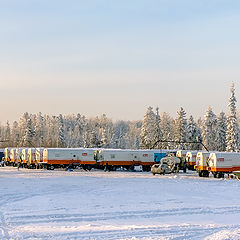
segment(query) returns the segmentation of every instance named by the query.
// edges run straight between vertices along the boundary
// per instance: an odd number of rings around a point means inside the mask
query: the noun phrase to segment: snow
[[[88,172],[78,170],[73,172],[22,169],[18,170],[12,167],[0,168],[0,239],[123,239],[133,240],[140,239],[148,240],[157,239],[240,239],[240,190],[239,192],[240,182],[234,179],[199,178],[194,171],[185,174],[160,176],[145,172],[128,172],[124,171],[106,172],[95,170]]]

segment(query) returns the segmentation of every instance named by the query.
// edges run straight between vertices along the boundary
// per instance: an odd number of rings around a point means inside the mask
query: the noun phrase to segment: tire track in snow
[[[128,220],[135,219],[154,219],[158,218],[175,216],[198,215],[217,215],[236,214],[240,214],[240,207],[225,207],[221,208],[198,208],[200,209],[192,208],[186,208],[172,209],[162,210],[140,211],[134,211],[112,212],[105,212],[93,214],[73,214],[69,213],[59,214],[55,212],[51,212],[47,214],[35,215],[37,214],[35,211],[34,215],[22,215],[21,212],[18,212],[17,215],[11,214],[8,218],[12,225],[14,226],[32,224],[48,223],[79,222],[77,223],[85,222],[89,222],[106,221],[128,219]]]
[[[0,216],[1,224],[0,229],[2,230],[2,234],[1,239],[10,239],[10,237],[8,231],[7,222],[6,224],[5,218],[2,212],[0,212]]]

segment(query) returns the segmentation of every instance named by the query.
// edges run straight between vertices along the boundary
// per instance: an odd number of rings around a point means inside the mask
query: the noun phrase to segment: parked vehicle
[[[95,149],[79,148],[47,148],[43,150],[43,160],[42,164],[45,168],[53,170],[54,168],[58,167],[62,167],[66,168],[67,167],[71,164],[73,167],[80,166],[85,169],[89,169],[89,171],[92,167],[96,165],[96,161],[94,158]]]
[[[24,167],[27,167],[28,165],[28,148],[24,148],[23,150],[22,148],[22,154],[21,155],[22,161],[21,165]]]
[[[27,167],[30,168],[36,168],[36,148],[28,148],[28,154],[27,152],[28,156]]]
[[[17,165],[21,165],[22,163],[22,152],[24,148],[17,148],[16,151],[16,161]]]
[[[9,161],[10,165],[15,166],[15,165],[17,161],[16,148],[11,148],[10,153],[10,163]]]
[[[187,168],[190,170],[195,170],[194,167],[196,165],[196,161],[197,151],[190,151],[186,153],[186,160]]]
[[[43,152],[44,148],[36,148],[36,168],[41,168],[43,165]]]
[[[207,162],[208,166],[208,171],[212,172],[213,176],[216,178],[223,178],[225,173],[229,174],[235,171],[240,171],[240,153],[236,152],[214,152],[216,153],[211,153]]]
[[[100,167],[110,170],[115,170],[120,167],[124,168],[128,170],[133,170],[135,165],[136,166],[141,165],[144,172],[145,171],[150,171],[151,166],[154,164],[154,151],[150,150],[131,150],[109,149],[101,149],[99,152],[98,156],[97,163]]]
[[[10,148],[5,148],[4,151],[4,159],[5,165],[9,165],[10,159]]]
[[[180,165],[180,169],[183,170],[184,174],[185,173],[187,169],[187,165],[186,156],[187,152],[189,152],[189,150],[178,150],[176,154],[176,158],[177,156],[181,161]]]
[[[166,158],[162,158],[159,164],[154,164],[151,168],[151,172],[154,174],[152,175],[159,174],[164,174],[177,173],[179,172],[181,160],[179,158],[175,157],[164,157]]]
[[[198,173],[199,177],[209,177],[208,165],[207,164],[210,153],[208,152],[202,152],[202,151],[197,153],[196,162],[195,168]]]

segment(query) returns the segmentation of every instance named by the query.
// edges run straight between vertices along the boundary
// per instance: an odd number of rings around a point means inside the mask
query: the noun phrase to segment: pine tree
[[[155,148],[161,149],[162,147],[162,146],[161,142],[158,141],[162,140],[161,122],[160,116],[159,113],[159,109],[157,106],[156,111],[156,115],[155,128],[155,132],[154,136],[155,134],[154,138],[155,137],[154,141],[155,143],[157,142],[159,143],[155,145]]]
[[[166,141],[161,143],[163,149],[173,149],[175,148],[175,144],[171,142],[172,141],[174,141],[175,140],[174,135],[174,119],[172,119],[165,111],[161,116],[161,121],[160,125],[161,125],[162,136],[162,140]],[[168,142],[167,141],[170,141]]]
[[[217,123],[216,140],[216,150],[219,151],[226,151],[226,136],[227,122],[226,124],[227,119],[224,112],[221,112],[217,118]]]
[[[153,111],[152,107],[149,107],[144,117],[143,124],[141,130],[141,147],[144,148],[151,148],[155,145],[156,141],[156,121],[157,121],[155,113]]]
[[[111,147],[116,148],[125,149],[126,147],[126,135],[129,131],[129,127],[128,123],[127,123],[123,121],[117,121],[113,126],[114,129],[113,134],[111,141]]]
[[[216,150],[216,138],[217,120],[216,115],[215,115],[210,106],[209,106],[204,117],[203,128],[203,141],[204,145],[209,149],[207,150]]]
[[[28,119],[30,118],[28,112],[25,112],[22,116],[19,121],[18,128],[19,126],[19,143],[16,145],[23,146],[25,145],[24,141],[25,142],[24,136],[25,138],[25,136],[28,123]]]
[[[25,133],[23,139],[23,146],[26,147],[32,147],[33,144],[32,141],[34,135],[34,131],[32,121],[30,117],[27,121],[27,127],[25,131]]]
[[[109,144],[107,134],[106,129],[103,129],[102,131],[102,135],[101,140],[103,149],[104,148],[108,148],[109,146]]]
[[[9,121],[7,121],[4,135],[4,140],[10,141],[11,133],[11,131]]]
[[[43,145],[44,135],[44,117],[43,117],[41,112],[39,112],[36,117],[36,124],[34,128],[35,134],[35,145],[41,147]]]
[[[17,121],[14,121],[12,125],[11,132],[11,138],[10,145],[8,146],[17,147],[18,147],[20,142],[20,135],[18,123]]]
[[[186,144],[183,143],[187,141],[187,126],[186,113],[182,107],[181,107],[179,111],[177,112],[178,116],[175,122],[175,127],[176,125],[175,132],[175,141],[180,142],[182,143],[176,143],[176,147],[180,149],[185,149],[186,145]]]
[[[192,114],[189,118],[187,126],[187,141],[190,142],[201,142],[202,140],[201,130],[197,125],[194,120]],[[202,149],[202,148],[201,144],[195,143],[190,143],[192,144],[188,144],[188,149],[193,150],[198,150]]]
[[[62,115],[60,114],[58,117],[58,134],[57,143],[57,147],[65,147],[65,136],[64,127],[64,123]]]
[[[231,152],[238,152],[239,150],[239,128],[237,123],[236,108],[236,101],[234,83],[232,83],[232,86],[230,91],[231,95],[229,101],[229,105],[228,105],[230,109],[230,113],[227,119],[227,124],[226,141],[227,145],[226,147],[226,151]]]

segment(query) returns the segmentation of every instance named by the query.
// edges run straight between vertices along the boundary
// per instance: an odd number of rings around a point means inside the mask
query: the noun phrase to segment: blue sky
[[[166,111],[174,117],[181,106],[186,110],[188,117],[191,113],[195,117],[203,116],[208,106],[211,105],[216,114],[223,110],[227,113],[229,93],[232,81],[236,83],[236,94],[238,99],[240,89],[239,82],[240,49],[239,45],[240,39],[239,27],[240,23],[240,2],[228,0],[189,1],[169,0],[148,0],[108,1],[100,0],[90,1],[70,0],[66,1],[56,0],[47,1],[43,0],[0,0],[0,62],[0,84],[2,98],[0,104],[2,111],[0,121],[4,122],[8,119],[12,121],[19,118],[23,112],[58,114],[81,113],[89,117],[105,113],[111,118],[128,120],[142,119],[148,106],[159,107],[161,112]]]

